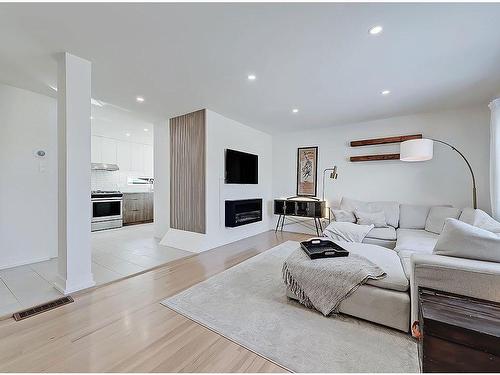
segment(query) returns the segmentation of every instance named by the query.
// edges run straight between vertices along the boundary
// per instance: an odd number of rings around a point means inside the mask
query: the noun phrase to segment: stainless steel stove
[[[119,191],[106,191],[98,190],[91,192],[92,210],[92,214],[91,231],[95,231],[115,228],[119,228],[123,226],[122,213],[122,202],[123,194]]]

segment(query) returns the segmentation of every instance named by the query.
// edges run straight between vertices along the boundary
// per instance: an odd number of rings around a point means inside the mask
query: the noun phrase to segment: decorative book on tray
[[[300,242],[301,247],[306,254],[312,259],[328,258],[335,257],[343,257],[348,256],[349,252],[337,244],[330,240],[316,239],[310,239],[312,240]]]

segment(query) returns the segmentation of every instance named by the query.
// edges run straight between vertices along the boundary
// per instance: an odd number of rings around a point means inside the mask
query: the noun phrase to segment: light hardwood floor
[[[0,371],[7,372],[286,372],[282,368],[161,305],[160,301],[268,249],[288,240],[302,240],[311,236],[284,232],[276,234],[270,231],[216,249],[171,262],[162,267],[140,275],[76,295],[74,303],[19,322],[9,319],[0,322]]]

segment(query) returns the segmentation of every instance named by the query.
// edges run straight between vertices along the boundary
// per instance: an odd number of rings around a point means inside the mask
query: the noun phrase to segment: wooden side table
[[[419,288],[419,326],[416,330],[420,329],[419,356],[422,372],[500,372],[500,303],[491,302],[423,288]]]

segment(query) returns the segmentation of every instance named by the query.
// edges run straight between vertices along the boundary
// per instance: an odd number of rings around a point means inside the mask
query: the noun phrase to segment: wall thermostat
[[[36,152],[36,156],[40,157],[44,157],[46,154],[47,153],[43,150],[39,150]]]

